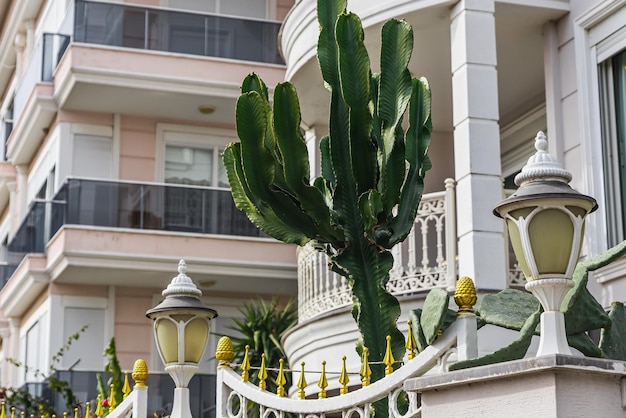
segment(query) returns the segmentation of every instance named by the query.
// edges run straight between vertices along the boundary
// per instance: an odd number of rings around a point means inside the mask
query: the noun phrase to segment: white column
[[[10,331],[8,327],[2,327],[6,325],[0,325],[0,338],[2,339],[3,347],[2,352],[3,350],[2,360],[3,362],[2,373],[0,376],[0,387],[10,387],[12,382],[10,382],[10,376],[8,373],[8,368],[6,360],[9,356],[10,344]]]
[[[8,351],[8,356],[14,360],[21,361],[19,354],[19,332],[20,328],[19,326],[20,322],[19,318],[15,317],[9,317],[10,341],[10,347]],[[13,387],[17,385],[18,381],[18,375],[17,375],[19,368],[12,364],[7,362],[7,366],[9,369],[8,373],[7,373],[9,381],[5,382],[9,387]]]
[[[17,194],[16,196],[18,200],[17,212],[18,214],[18,222],[20,222],[26,214],[27,208],[27,165],[16,165],[17,177]]]
[[[478,289],[501,289],[507,286],[505,255],[506,247],[503,232],[503,222],[492,214],[493,207],[502,199],[498,102],[496,44],[494,8],[494,0],[461,0],[453,8],[451,14],[451,60],[452,66],[455,173],[457,185],[457,215],[459,266],[459,275],[472,277]]]
[[[544,25],[543,29],[544,45],[544,66],[546,98],[546,112],[548,133],[550,140],[548,144],[550,154],[554,156],[557,161],[565,161],[564,156],[563,123],[563,113],[561,103],[561,75],[559,51],[558,29],[555,21],[550,21]]]
[[[34,46],[35,42],[35,22],[33,19],[29,19],[23,22],[26,30],[26,53],[29,58],[33,51]]]
[[[24,50],[26,42],[24,35],[19,32],[15,37],[14,46],[16,53],[15,74],[19,77],[22,73],[24,57]]]
[[[19,226],[20,219],[17,210],[18,205],[17,202],[17,192],[16,194],[17,186],[17,182],[13,181],[6,184],[9,191],[9,214],[11,221],[9,231],[9,241],[12,239]]]

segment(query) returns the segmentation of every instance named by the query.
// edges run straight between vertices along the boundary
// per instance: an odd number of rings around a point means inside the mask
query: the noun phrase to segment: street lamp
[[[178,274],[161,294],[166,298],[161,303],[146,312],[146,316],[153,320],[154,335],[157,345],[158,352],[165,366],[165,371],[169,373],[176,385],[172,409],[171,418],[191,418],[188,384],[193,375],[199,370],[198,364],[204,353],[209,334],[210,319],[217,317],[217,312],[201,303],[199,299],[202,293],[185,273],[187,269],[184,260],[181,260],[178,267]]]
[[[544,132],[539,132],[535,139],[536,152],[515,178],[515,182],[520,188],[512,195],[498,204],[494,210],[494,214],[506,220],[510,239],[520,266],[527,280],[526,289],[532,292],[540,301],[544,309],[541,318],[541,329],[540,342],[537,356],[552,354],[572,354],[566,339],[564,316],[560,309],[565,296],[573,284],[572,275],[579,257],[584,233],[584,220],[586,215],[596,210],[598,206],[593,198],[579,193],[571,188],[568,184],[572,177],[547,151],[547,141]]]

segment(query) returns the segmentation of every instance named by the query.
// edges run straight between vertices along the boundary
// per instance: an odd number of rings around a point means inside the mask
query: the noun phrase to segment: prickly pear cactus
[[[247,214],[254,224],[269,235],[283,241],[303,245],[310,241],[329,255],[333,270],[347,278],[354,295],[353,314],[373,362],[380,362],[384,357],[387,334],[391,337],[394,358],[403,358],[404,338],[395,325],[400,312],[399,303],[385,288],[393,262],[389,249],[406,238],[412,227],[423,189],[424,174],[431,166],[427,153],[432,129],[430,89],[425,79],[412,79],[407,67],[413,47],[413,32],[409,24],[400,20],[390,20],[382,27],[381,42],[380,73],[372,73],[361,21],[355,14],[346,12],[346,0],[318,0],[318,17],[321,29],[318,44],[318,58],[323,77],[330,94],[329,135],[321,139],[321,176],[310,182],[309,160],[302,132],[299,104],[295,88],[287,82],[275,86],[272,107],[266,85],[254,73],[244,80],[236,111],[237,130],[240,142],[228,145],[223,156],[236,206]],[[372,380],[383,378],[383,366],[372,366]],[[406,133],[401,122],[408,118]]]
[[[574,287],[568,292],[561,306],[564,315],[568,344],[586,356],[595,357],[604,357],[626,361],[626,349],[623,343],[626,338],[626,316],[623,303],[613,303],[610,312],[606,313],[601,305],[591,294],[587,287],[589,272],[601,268],[626,255],[626,240],[603,254],[591,259],[578,263],[573,275]],[[450,370],[454,370],[523,358],[528,349],[532,335],[538,335],[539,316],[541,309],[538,300],[528,293],[512,289],[506,289],[497,294],[485,296],[477,312],[477,319],[489,324],[515,330],[520,330],[520,336],[511,344],[485,356],[451,365]],[[596,345],[587,334],[589,330],[601,329],[600,344]]]

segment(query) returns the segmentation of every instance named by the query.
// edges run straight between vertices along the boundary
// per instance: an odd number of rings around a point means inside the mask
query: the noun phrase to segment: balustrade
[[[394,295],[406,295],[438,287],[453,289],[456,275],[456,226],[454,196],[454,181],[449,178],[446,182],[446,191],[425,194],[420,202],[414,226],[406,240],[392,249],[394,262],[386,288]],[[328,258],[324,253],[317,251],[311,244],[300,248],[298,253],[299,307],[298,315],[301,322],[352,303],[351,289],[345,278],[328,269]]]
[[[445,288],[450,291],[454,289],[457,275],[456,220],[455,184],[453,179],[445,179],[445,191],[426,194],[422,197],[417,213],[414,226],[406,240],[392,249],[394,262],[387,285],[388,291],[397,296],[417,293],[436,288]],[[303,322],[339,308],[352,305],[352,293],[346,279],[329,269],[329,261],[327,256],[309,244],[298,249],[298,314],[299,322]],[[526,281],[511,249],[509,256],[508,282],[511,287],[523,287]],[[514,191],[506,190],[505,195],[510,195]]]

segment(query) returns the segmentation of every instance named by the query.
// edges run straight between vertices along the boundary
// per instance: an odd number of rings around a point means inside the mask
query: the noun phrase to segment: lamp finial
[[[178,265],[178,274],[162,292],[162,296],[167,298],[172,296],[193,297],[199,299],[202,293],[193,282],[190,277],[186,275],[187,268],[185,261],[181,259]]]
[[[563,168],[548,151],[548,145],[546,136],[544,132],[539,131],[535,138],[535,144],[536,153],[528,159],[527,164],[523,167],[521,172],[515,176],[515,184],[519,186],[526,183],[537,181],[556,181],[568,184],[572,178],[572,174]]]

